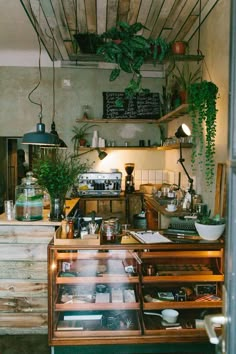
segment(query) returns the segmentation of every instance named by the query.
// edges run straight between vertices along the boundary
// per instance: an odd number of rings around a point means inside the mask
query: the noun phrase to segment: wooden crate
[[[83,239],[79,238],[69,239],[64,239],[60,238],[61,232],[61,227],[59,227],[54,234],[54,244],[57,245],[71,246],[88,245],[100,245],[100,234],[90,234],[83,236]]]

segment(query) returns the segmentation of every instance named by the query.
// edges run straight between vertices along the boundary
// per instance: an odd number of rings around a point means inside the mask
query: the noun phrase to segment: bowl
[[[220,237],[223,233],[225,229],[225,224],[213,225],[208,225],[195,222],[195,226],[197,231],[199,235],[202,239],[207,240],[214,241],[220,238]]]

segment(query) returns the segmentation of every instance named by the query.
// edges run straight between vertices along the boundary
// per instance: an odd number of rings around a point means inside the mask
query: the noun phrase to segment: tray
[[[54,245],[74,246],[79,245],[100,245],[100,234],[88,234],[83,236],[83,239],[79,238],[69,239],[62,239],[60,238],[61,232],[61,227],[59,227],[54,234]]]

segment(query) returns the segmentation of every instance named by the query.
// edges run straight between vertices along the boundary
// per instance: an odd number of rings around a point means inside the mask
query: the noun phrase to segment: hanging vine
[[[203,163],[205,163],[205,174],[207,186],[211,186],[214,180],[215,166],[215,147],[216,125],[216,113],[217,115],[216,103],[218,96],[218,87],[210,81],[203,81],[199,83],[194,83],[190,85],[188,93],[189,112],[192,120],[192,136],[193,140],[192,159],[193,168],[197,161],[200,165],[201,169],[203,169]]]

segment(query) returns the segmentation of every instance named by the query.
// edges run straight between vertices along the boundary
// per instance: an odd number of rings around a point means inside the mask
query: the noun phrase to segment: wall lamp
[[[108,155],[104,150],[100,150],[99,148],[92,148],[94,149],[89,149],[89,150],[73,156],[74,158],[79,157],[86,154],[91,152],[93,151],[97,151],[99,159],[102,160]]]
[[[185,124],[181,124],[177,130],[175,134],[175,136],[179,139],[180,149],[180,156],[178,160],[178,161],[181,165],[188,179],[190,186],[189,191],[190,193],[190,195],[193,190],[193,179],[192,179],[187,171],[185,165],[184,167],[184,162],[185,160],[182,155],[182,145],[181,138],[186,137],[191,135],[191,131],[189,127]]]

